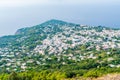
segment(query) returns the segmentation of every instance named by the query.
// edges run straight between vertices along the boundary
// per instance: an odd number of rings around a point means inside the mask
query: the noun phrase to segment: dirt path
[[[106,75],[102,77],[96,78],[98,79],[92,79],[95,80],[120,80],[120,74],[109,74],[107,75]]]

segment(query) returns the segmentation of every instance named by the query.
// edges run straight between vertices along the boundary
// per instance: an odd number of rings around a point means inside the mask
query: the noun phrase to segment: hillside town
[[[115,29],[104,27],[98,26],[98,27],[82,25],[73,26],[65,25],[60,26],[60,24],[57,24],[57,28],[58,28],[62,31],[59,31],[54,34],[47,34],[47,37],[43,40],[40,42],[43,44],[38,44],[33,48],[35,49],[30,50],[26,49],[30,46],[23,45],[16,48],[17,47],[12,46],[12,43],[8,43],[9,45],[5,47],[1,47],[0,50],[0,70],[4,70],[11,71],[9,70],[20,71],[24,71],[28,69],[30,69],[36,65],[44,65],[46,64],[46,60],[51,60],[52,58],[48,55],[53,55],[57,57],[57,61],[58,61],[62,58],[59,56],[64,56],[62,57],[63,61],[65,56],[69,60],[71,60],[78,61],[91,58],[92,59],[96,59],[99,57],[91,50],[95,49],[95,51],[107,50],[104,52],[109,55],[112,52],[108,51],[110,49],[120,49],[120,31],[119,29]],[[88,52],[81,53],[81,52],[79,49],[77,52],[77,49],[74,53],[76,52],[77,54],[70,53],[66,54],[67,52],[67,50],[76,48],[76,46],[83,46],[86,45],[88,46],[84,49],[88,50]],[[43,32],[50,31],[52,32],[54,30],[52,30],[54,26],[52,24],[48,24],[49,27],[45,27],[43,30]],[[16,42],[21,42],[25,41],[28,37],[29,36],[22,36],[22,37],[17,39]],[[113,64],[109,64],[110,67],[119,67],[120,64],[115,65]],[[107,60],[110,61],[114,60],[114,58],[108,57]],[[61,63],[65,65],[67,63],[64,61]],[[45,34],[41,33],[43,34],[39,34],[39,36]],[[35,41],[37,42],[41,41],[39,40]]]
[[[49,36],[44,40],[42,41],[42,45],[37,45],[35,49],[34,50],[34,51],[39,52],[39,53],[44,55],[46,53],[44,52],[46,48],[47,50],[48,48],[49,54],[54,54],[54,53],[58,54],[62,52],[63,50],[67,50],[69,48],[73,48],[78,45],[89,43],[91,43],[91,44],[88,48],[88,49],[94,47],[95,47],[96,50],[104,49],[105,51],[105,49],[114,48],[120,48],[120,30],[111,30],[113,29],[107,30],[106,28],[102,28],[104,29],[100,32],[97,32],[94,28],[93,26],[90,30],[87,30],[87,28],[85,28],[82,30],[74,30],[74,28],[68,27],[63,27],[63,30],[65,31],[61,32],[60,32],[56,34],[51,38],[49,38]],[[80,25],[79,27],[81,27]]]

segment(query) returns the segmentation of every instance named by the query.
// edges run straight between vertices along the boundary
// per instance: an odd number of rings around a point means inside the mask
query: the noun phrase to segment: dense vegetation
[[[93,60],[88,60],[86,61],[85,61],[73,63],[66,65],[57,64],[57,63],[50,65],[45,65],[34,68],[36,69],[29,70],[25,72],[20,72],[18,73],[14,72],[8,73],[1,73],[0,78],[0,80],[61,80],[65,79],[78,77],[79,79],[82,75],[82,77],[97,77],[101,76],[105,74],[112,73],[120,72],[120,68],[116,68],[104,67],[106,66],[102,67],[98,66],[100,67],[97,66],[100,65]],[[103,65],[102,63],[101,65]]]

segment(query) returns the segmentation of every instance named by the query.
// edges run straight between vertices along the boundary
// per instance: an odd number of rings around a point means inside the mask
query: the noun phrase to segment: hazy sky
[[[45,21],[52,19],[57,19],[66,21],[75,23],[91,25],[101,25],[111,27],[120,27],[120,0],[0,0],[0,36],[12,34],[14,34],[17,29],[24,27],[28,27],[39,24]]]

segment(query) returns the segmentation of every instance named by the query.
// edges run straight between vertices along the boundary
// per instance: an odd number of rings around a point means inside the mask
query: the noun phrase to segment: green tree
[[[16,72],[12,72],[9,77],[8,80],[20,80],[20,79],[17,74]]]

